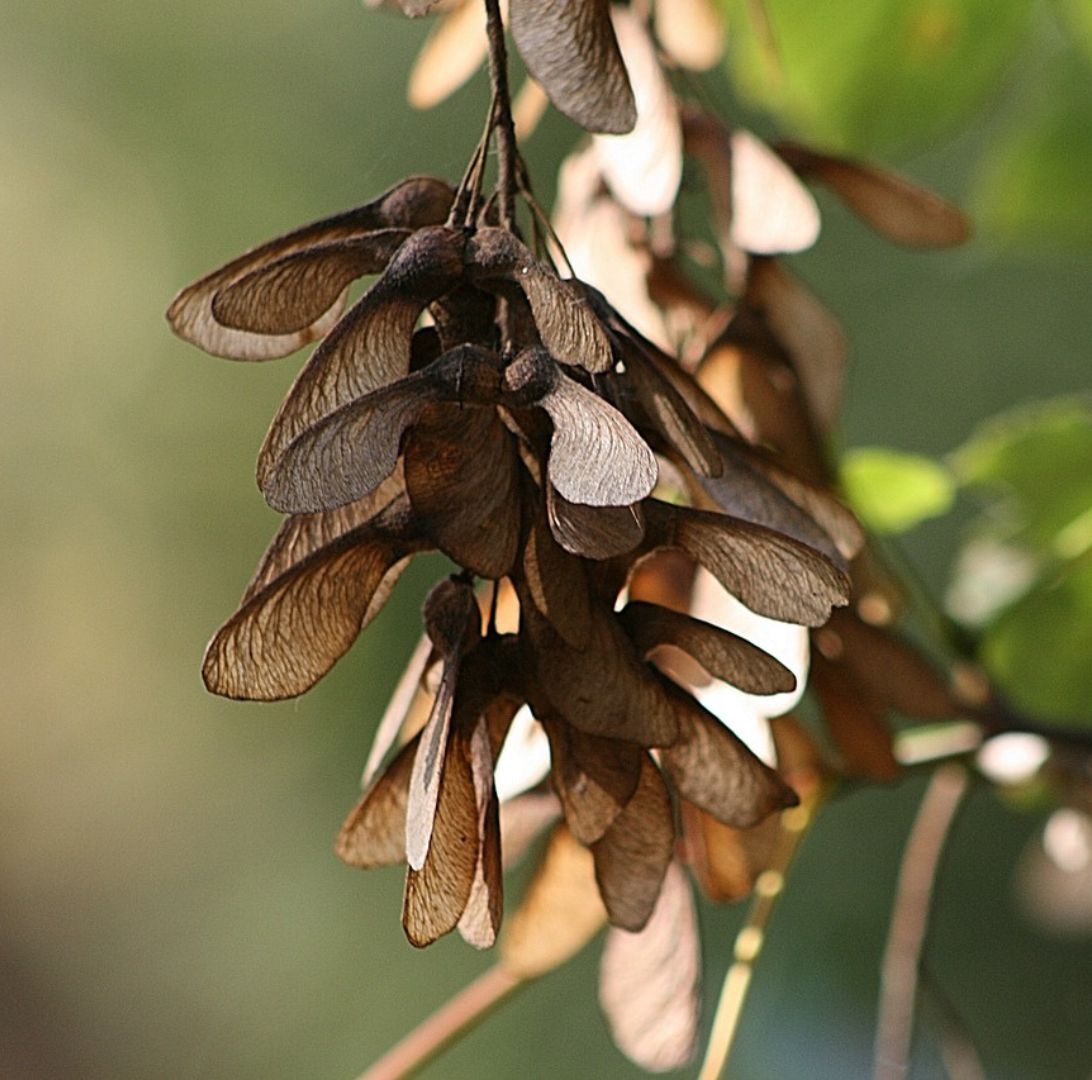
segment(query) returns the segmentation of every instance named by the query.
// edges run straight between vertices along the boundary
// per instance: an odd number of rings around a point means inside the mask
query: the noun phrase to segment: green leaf
[[[1092,729],[1092,556],[1086,555],[1052,580],[1039,586],[1005,612],[984,638],[980,657],[991,676],[1017,708],[1043,718]]]
[[[1085,0],[1056,0],[1055,6],[1060,13],[1063,32],[1073,40],[1088,60],[1092,61],[1092,6]]]
[[[1077,557],[1092,544],[1092,418],[1092,400],[1063,399],[1007,413],[988,422],[951,456],[953,468],[962,483],[981,487],[996,502],[986,523],[988,530],[1003,539],[1021,544],[1032,551],[1062,559]]]
[[[1034,0],[872,0],[864,4],[808,0],[764,0],[779,61],[773,63],[748,15],[750,0],[719,0],[732,26],[728,72],[745,98],[779,116],[802,136],[845,150],[866,152],[900,143],[921,142],[946,130],[989,97],[1033,27]]]
[[[944,467],[931,459],[882,447],[852,449],[844,455],[841,468],[842,486],[853,508],[869,528],[878,533],[901,533],[926,519],[944,514],[951,507],[955,492],[954,479]]]
[[[977,219],[988,229],[1008,240],[1018,239],[1043,244],[1086,245],[1092,243],[1092,93],[1092,80],[1086,67],[1071,58],[1051,80],[1050,94],[1024,115],[995,146],[984,163],[974,197]]]

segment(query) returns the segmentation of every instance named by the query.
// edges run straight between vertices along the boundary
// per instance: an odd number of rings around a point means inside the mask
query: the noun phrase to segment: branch
[[[940,857],[951,826],[968,784],[968,772],[962,765],[952,762],[938,767],[931,778],[920,806],[902,859],[890,927],[881,969],[881,987],[874,1055],[873,1080],[902,1080],[908,1075],[920,965]]]
[[[415,1074],[449,1045],[478,1025],[492,1010],[526,983],[497,964],[491,968],[434,1012],[360,1076],[357,1080],[402,1080]]]
[[[503,226],[510,230],[514,229],[517,156],[514,122],[512,118],[503,22],[500,13],[499,0],[485,0],[491,83],[497,107],[496,116],[496,131],[498,155],[498,186],[500,219]]]
[[[805,797],[800,806],[784,811],[781,816],[781,835],[770,866],[755,881],[754,894],[747,920],[737,935],[734,948],[734,960],[725,977],[704,1058],[697,1080],[717,1080],[726,1070],[753,973],[754,965],[763,945],[766,930],[784,887],[786,876],[801,842],[813,820],[823,794],[822,788],[816,788],[814,793]]]

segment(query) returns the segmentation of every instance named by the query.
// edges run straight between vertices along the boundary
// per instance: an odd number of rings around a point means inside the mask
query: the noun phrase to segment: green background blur
[[[225,703],[205,693],[198,672],[203,644],[231,609],[276,522],[252,483],[253,455],[299,359],[245,366],[210,358],[170,336],[162,312],[178,287],[265,237],[368,198],[409,172],[458,177],[482,122],[482,77],[432,114],[414,114],[402,103],[406,74],[426,27],[342,0],[140,3],[6,0],[0,36],[0,341],[4,350],[0,418],[3,488],[0,657],[0,1073],[2,1078],[350,1078],[489,961],[454,939],[415,953],[399,930],[401,873],[349,871],[333,857],[332,839],[355,794],[371,732],[417,633],[417,609],[439,562],[415,565],[374,627],[316,692],[278,707]],[[934,455],[952,448],[983,418],[1012,403],[1088,387],[1089,247],[988,233],[958,252],[927,256],[890,249],[825,200],[825,238],[796,265],[845,321],[855,351],[847,405],[846,444],[879,443]],[[809,839],[774,923],[743,1022],[733,1077],[841,1079],[867,1075],[881,946],[897,859],[922,784],[912,779],[894,788],[839,796]],[[1012,875],[1044,812],[1018,812],[979,788],[960,820],[942,871],[929,962],[978,1041],[991,1077],[1085,1078],[1092,1058],[1092,951],[1088,941],[1045,937],[1013,902]],[[597,946],[526,992],[429,1071],[431,1077],[638,1076],[611,1046],[596,1008]],[[991,100],[937,138],[887,158],[959,201],[975,193],[977,164],[999,128]],[[939,588],[960,526],[959,515],[917,529],[906,547],[928,581]],[[575,128],[552,116],[528,148],[529,163],[546,193]],[[703,908],[709,987],[722,975],[739,910]],[[1045,93],[1028,59],[998,95],[1017,110]],[[914,1076],[939,1076],[936,1043],[927,1024]]]

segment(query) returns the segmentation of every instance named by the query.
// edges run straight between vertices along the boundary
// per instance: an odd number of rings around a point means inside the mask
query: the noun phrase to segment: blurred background
[[[210,358],[170,336],[162,312],[179,287],[262,239],[369,198],[409,172],[458,177],[481,127],[487,85],[481,74],[439,109],[418,115],[404,103],[406,75],[428,27],[348,0],[178,0],[174,4],[7,0],[0,44],[0,338],[5,350],[0,415],[4,509],[0,531],[0,1075],[6,1078],[351,1078],[491,960],[453,939],[418,954],[400,932],[401,872],[353,872],[331,852],[380,712],[418,633],[418,606],[443,562],[418,561],[375,626],[312,694],[280,707],[229,703],[207,695],[198,676],[203,645],[232,608],[276,523],[253,484],[254,453],[300,358],[249,366]],[[850,6],[770,1],[789,76],[778,89],[765,85],[740,12],[731,20],[736,84],[712,77],[713,96],[764,133],[795,131],[830,146],[869,151],[970,208],[980,222],[975,241],[959,251],[925,255],[889,248],[827,199],[823,239],[794,265],[844,321],[853,349],[843,441],[940,457],[999,409],[1089,389],[1089,284],[1092,279],[1092,19],[1087,6],[994,0],[922,0]],[[869,1070],[880,957],[897,862],[923,783],[839,794],[808,839],[770,931],[743,1022],[732,1077],[856,1078]],[[976,787],[952,837],[941,872],[928,962],[975,1037],[990,1077],[1085,1078],[1092,1063],[1092,946],[1087,931],[1049,929],[1019,899],[1016,883],[1051,808]],[[596,1007],[597,946],[526,991],[427,1072],[433,1077],[640,1076],[612,1047]],[[900,541],[906,556],[939,596],[975,510],[959,501],[953,512],[915,528]],[[559,157],[580,133],[554,114],[526,148],[539,189],[549,196]],[[740,910],[703,907],[710,1012]],[[936,1044],[925,1030],[914,1076],[939,1076]]]

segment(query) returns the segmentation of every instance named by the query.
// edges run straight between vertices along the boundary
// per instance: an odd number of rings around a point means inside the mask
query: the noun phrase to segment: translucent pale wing
[[[510,29],[524,62],[559,110],[589,131],[621,133],[631,130],[637,119],[633,95],[611,23],[609,0],[510,0]]]

